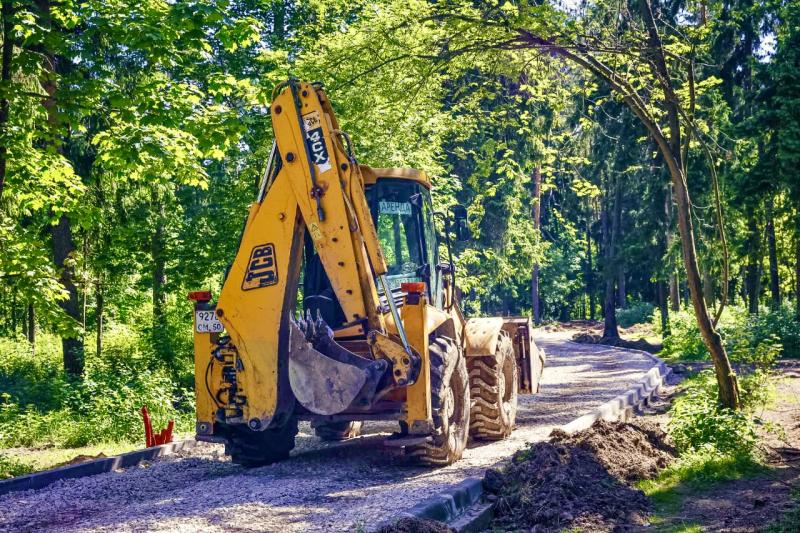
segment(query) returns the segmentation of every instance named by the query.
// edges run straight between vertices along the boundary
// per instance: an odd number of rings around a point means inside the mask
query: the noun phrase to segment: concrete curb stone
[[[116,456],[91,460],[81,463],[30,474],[0,481],[0,495],[12,492],[39,489],[61,480],[85,477],[103,473],[118,469],[132,467],[142,462],[173,454],[179,451],[193,448],[196,443],[194,439],[188,439],[167,444],[130,452]]]

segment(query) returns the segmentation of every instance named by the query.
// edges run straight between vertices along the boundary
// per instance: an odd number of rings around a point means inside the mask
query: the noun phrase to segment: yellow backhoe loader
[[[433,212],[430,196],[431,182],[424,172],[402,168],[373,168],[357,163],[348,134],[341,131],[322,85],[291,80],[276,87],[270,109],[275,139],[257,198],[250,208],[238,249],[215,304],[208,290],[189,293],[194,309],[197,440],[224,443],[234,462],[253,466],[285,459],[293,448],[299,420],[308,420],[322,439],[347,439],[358,435],[363,420],[398,421],[398,431],[384,442],[426,463],[444,465],[460,459],[470,437],[492,440],[506,438],[514,427],[518,393],[536,393],[545,357],[532,340],[528,318],[477,318],[465,320],[458,305],[451,252],[453,241],[468,238],[467,211],[459,205],[442,214]],[[440,243],[448,257],[440,258]]]

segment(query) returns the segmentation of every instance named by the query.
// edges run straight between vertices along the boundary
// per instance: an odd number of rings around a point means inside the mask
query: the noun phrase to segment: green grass
[[[32,472],[33,470],[31,466],[13,457],[10,457],[4,454],[0,454],[0,479],[4,479],[24,475]]]
[[[766,473],[768,469],[748,455],[734,456],[723,455],[711,450],[689,453],[683,456],[674,463],[660,472],[656,479],[640,481],[637,485],[652,501],[655,513],[651,516],[651,521],[656,530],[668,532],[688,532],[699,531],[700,526],[692,523],[675,524],[671,517],[680,513],[686,499],[711,492],[723,484],[735,480],[752,478]]]
[[[800,530],[800,506],[786,513],[778,522],[773,524],[766,529],[766,533],[794,533]]]

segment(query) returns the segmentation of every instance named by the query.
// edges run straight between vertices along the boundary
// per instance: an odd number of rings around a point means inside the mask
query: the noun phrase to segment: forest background
[[[709,308],[709,320],[734,364],[753,361],[754,354],[800,357],[800,5],[797,0],[693,0],[572,3],[285,0],[95,1],[1,0],[0,13],[0,448],[43,446],[71,447],[141,440],[138,408],[146,403],[159,423],[174,417],[181,431],[193,431],[193,374],[189,290],[209,288],[217,294],[266,162],[272,138],[268,109],[274,86],[291,76],[323,82],[361,161],[374,166],[411,166],[433,176],[435,205],[440,211],[458,202],[468,208],[474,239],[456,249],[459,286],[467,313],[532,315],[536,321],[603,320],[606,339],[619,336],[618,325],[649,324],[668,355],[692,360],[709,358],[697,305]],[[681,225],[680,183],[688,185],[685,219],[691,222],[700,293],[694,298]]]

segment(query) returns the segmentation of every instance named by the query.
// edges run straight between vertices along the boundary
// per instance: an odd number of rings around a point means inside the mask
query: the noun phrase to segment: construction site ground
[[[652,526],[658,531],[710,531],[741,532],[764,531],[788,512],[800,505],[797,491],[800,485],[800,360],[784,360],[776,364],[775,401],[756,414],[763,420],[759,450],[763,467],[734,476],[739,478],[705,485],[679,484],[668,491],[660,501],[656,498]],[[676,387],[668,386],[661,401],[652,406],[644,418],[645,423],[656,423],[665,428],[668,420],[666,411]]]
[[[545,440],[552,429],[568,422],[624,392],[653,366],[653,361],[643,354],[606,346],[574,343],[569,340],[576,330],[564,329],[557,331],[536,331],[536,341],[548,355],[539,395],[521,396],[516,429],[511,438],[500,442],[471,444],[462,460],[448,467],[435,469],[414,465],[394,450],[383,447],[380,442],[397,428],[394,423],[366,423],[363,437],[342,443],[321,442],[304,422],[295,449],[289,461],[250,470],[231,464],[218,445],[200,444],[192,450],[131,469],[78,479],[64,480],[37,491],[11,493],[0,497],[0,531],[356,531],[369,529],[467,477],[482,476],[486,469],[504,460],[527,443]]]

